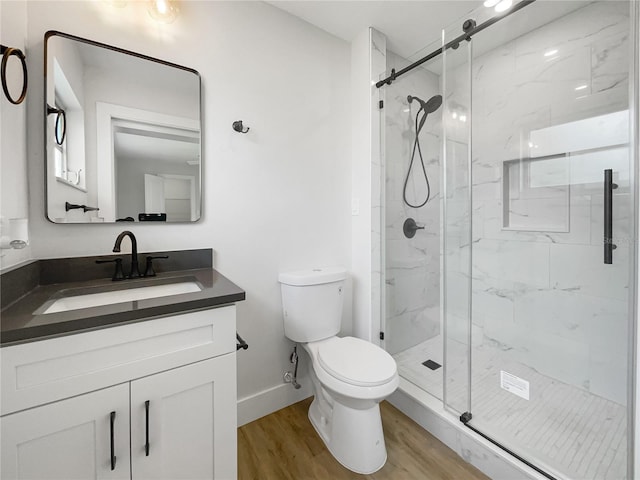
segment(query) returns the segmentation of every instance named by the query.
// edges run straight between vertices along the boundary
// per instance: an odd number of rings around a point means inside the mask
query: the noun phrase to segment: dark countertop
[[[155,317],[172,315],[234,303],[245,299],[245,292],[235,284],[212,268],[202,268],[159,273],[156,277],[126,280],[115,282],[105,278],[81,281],[39,285],[2,310],[0,321],[0,346],[6,346],[114,326],[151,319]],[[44,310],[42,306],[49,301],[68,296],[94,293],[162,284],[177,283],[182,281],[195,281],[201,286],[201,291],[80,309],[48,314],[38,314]]]

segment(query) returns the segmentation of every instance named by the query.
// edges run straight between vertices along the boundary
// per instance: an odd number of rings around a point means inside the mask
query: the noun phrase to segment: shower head
[[[440,95],[436,95],[432,97],[425,103],[421,103],[422,107],[425,111],[425,113],[429,114],[435,112],[441,106],[442,102],[442,96]]]
[[[436,95],[432,97],[426,102],[418,97],[409,95],[407,98],[408,103],[411,104],[414,100],[420,103],[420,109],[418,112],[418,116],[420,113],[420,111],[424,112],[420,120],[419,125],[417,128],[417,132],[419,133],[423,127],[425,123],[427,115],[434,112],[441,106],[442,102],[442,95]]]

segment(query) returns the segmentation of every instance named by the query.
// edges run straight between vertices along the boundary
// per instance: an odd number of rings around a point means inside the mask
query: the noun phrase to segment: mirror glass
[[[198,71],[59,32],[48,32],[45,36],[46,188],[46,208],[48,219],[56,223],[151,222],[194,222],[201,217],[201,162],[200,77]]]

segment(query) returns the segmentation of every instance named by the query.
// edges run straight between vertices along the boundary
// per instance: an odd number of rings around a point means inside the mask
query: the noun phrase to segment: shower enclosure
[[[516,2],[515,11],[500,14],[483,7],[474,12],[466,26],[470,38],[454,42],[463,33],[462,22],[444,30],[440,41],[418,53],[411,61],[443,46],[441,54],[379,89],[385,103],[381,115],[385,175],[383,221],[385,347],[397,361],[401,376],[442,401],[445,408],[465,425],[550,478],[611,479],[630,478],[632,431],[636,281],[636,203],[638,4],[626,1]],[[426,101],[435,95],[444,97],[440,109],[426,117],[421,131],[417,119],[420,105],[408,101],[408,95]],[[412,62],[387,51],[387,68],[398,71]],[[411,160],[418,130],[422,156]],[[426,189],[425,176],[430,189],[430,200],[418,209]],[[405,236],[408,218],[416,223]]]

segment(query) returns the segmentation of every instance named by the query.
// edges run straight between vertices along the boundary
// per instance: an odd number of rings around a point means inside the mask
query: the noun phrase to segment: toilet
[[[284,329],[287,338],[302,345],[310,357],[312,364],[311,374],[314,390],[314,398],[309,410],[309,419],[331,453],[343,466],[356,473],[369,474],[379,470],[385,464],[387,456],[379,407],[381,401],[395,391],[399,383],[396,362],[386,351],[367,341],[352,337],[337,337],[341,324],[344,287],[347,271],[341,267],[326,267],[279,274],[282,294]]]

